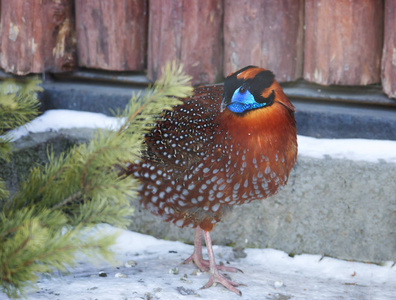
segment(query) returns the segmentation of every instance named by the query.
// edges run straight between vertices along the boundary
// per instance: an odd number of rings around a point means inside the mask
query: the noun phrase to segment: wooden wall
[[[81,67],[117,71],[147,71],[148,79],[155,80],[160,74],[161,67],[166,61],[176,59],[184,63],[186,71],[193,76],[194,84],[216,83],[232,71],[250,64],[258,65],[273,70],[279,82],[293,81],[299,78],[323,85],[362,85],[381,83],[384,91],[389,97],[396,98],[396,0],[239,0],[43,0],[1,0],[0,29],[0,68],[7,72],[18,75],[46,72],[67,72]]]

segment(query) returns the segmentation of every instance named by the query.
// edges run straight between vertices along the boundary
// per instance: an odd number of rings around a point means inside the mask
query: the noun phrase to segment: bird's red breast
[[[294,117],[294,108],[270,72],[260,68],[249,66],[230,75],[226,81],[224,89],[220,86],[208,86],[196,88],[194,96],[183,100],[185,104],[177,106],[173,111],[167,112],[164,117],[146,137],[147,152],[141,164],[129,166],[129,172],[141,180],[140,193],[140,200],[144,207],[181,227],[186,226],[194,227],[198,225],[209,232],[231,206],[265,198],[276,193],[279,187],[286,184],[289,174],[295,163],[297,152],[296,129]],[[246,111],[236,113],[229,109],[222,109],[225,103],[229,106],[234,100],[237,89],[243,85],[254,96],[246,98],[248,103]],[[262,107],[256,108],[256,104],[250,105],[254,97]]]

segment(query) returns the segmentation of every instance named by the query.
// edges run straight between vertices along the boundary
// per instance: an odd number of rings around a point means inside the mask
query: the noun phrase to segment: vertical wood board
[[[193,84],[213,83],[219,80],[222,76],[222,1],[206,0],[198,1],[184,0],[180,1],[176,0],[150,0],[149,36],[148,47],[148,78],[155,81],[160,75],[162,67],[169,61],[177,60],[184,64],[184,68],[185,72],[193,77]]]
[[[145,63],[147,47],[147,0],[103,0],[99,1],[95,0],[76,0],[76,22],[78,41],[78,51],[79,65],[85,67],[120,71],[143,70],[145,67]]]
[[[39,73],[48,71],[57,72],[70,71],[75,67],[76,63],[75,34],[73,8],[73,0],[3,0],[1,3],[1,17],[0,66],[7,72],[19,75],[25,75],[29,73]]]
[[[384,31],[384,42],[382,62],[382,73],[381,75],[383,91],[391,98],[396,98],[396,1],[392,0],[385,0]]]
[[[225,0],[224,15],[224,43],[225,47],[224,60],[224,72],[225,76],[247,65],[255,65],[263,67],[274,72],[278,81],[292,81],[302,77],[303,51],[303,46],[304,4],[303,0],[285,0],[281,1],[261,0],[255,0],[251,1],[247,0],[239,1]]]
[[[305,4],[306,10],[305,52],[304,65],[304,79],[323,85],[337,84],[344,85],[365,85],[379,82],[383,35],[383,1],[373,0],[306,0]]]

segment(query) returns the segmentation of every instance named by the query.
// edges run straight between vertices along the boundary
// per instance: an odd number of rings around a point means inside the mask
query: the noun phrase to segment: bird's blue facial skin
[[[239,90],[243,87],[238,87],[240,88],[236,89],[231,99],[231,103],[227,106],[229,110],[235,113],[243,113],[247,111],[266,106],[266,103],[259,103],[255,101],[254,96],[250,93],[248,89],[246,89],[242,92]]]

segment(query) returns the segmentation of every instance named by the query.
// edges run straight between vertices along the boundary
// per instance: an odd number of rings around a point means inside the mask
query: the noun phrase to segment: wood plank
[[[120,71],[143,70],[145,67],[145,62],[147,47],[147,0],[103,0],[99,1],[95,0],[75,0],[76,10],[77,45],[78,51],[79,65],[85,67]]]
[[[256,65],[269,69],[275,73],[278,81],[293,81],[302,76],[303,50],[304,0],[286,0],[282,1],[260,0],[245,0],[239,1],[225,0],[224,15],[224,76],[247,65]]]
[[[193,84],[213,83],[221,79],[222,75],[222,1],[212,0],[193,1],[187,0],[150,0],[149,5],[149,23],[148,58],[148,79],[155,80],[160,76],[161,68],[165,65],[167,61],[177,60],[183,63],[185,72],[193,77]]]
[[[3,0],[1,3],[1,34],[0,49],[1,55],[0,66],[7,72],[19,75],[24,75],[29,73],[56,72],[70,71],[75,67],[76,63],[75,32],[74,25],[73,4],[73,0]]]
[[[392,98],[396,98],[396,1],[392,0],[385,0],[384,30],[384,44],[382,62],[382,86],[384,93],[388,95],[388,97]]]
[[[306,22],[305,41],[304,78],[309,81],[324,85],[336,84],[345,85],[365,85],[380,82],[380,70],[383,36],[383,1],[373,0],[305,0],[305,18]]]

